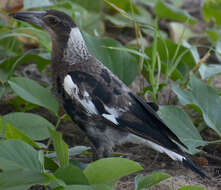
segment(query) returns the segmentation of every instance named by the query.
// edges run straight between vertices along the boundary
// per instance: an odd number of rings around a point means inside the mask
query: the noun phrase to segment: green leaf
[[[104,158],[106,159],[101,159],[90,164],[84,171],[84,173],[88,179],[91,185],[92,184],[114,184],[116,181],[117,180],[122,177],[141,170],[143,169],[139,164],[133,161],[127,159],[121,158]]]
[[[179,190],[207,190],[203,187],[197,186],[183,186],[183,187],[176,189]]]
[[[122,47],[108,47],[106,48],[115,50],[128,52],[132,54],[134,54],[138,56],[142,57],[146,59],[150,59],[149,58],[146,54],[142,53],[139,51],[134,49]]]
[[[11,170],[13,171],[9,171],[0,173],[0,190],[23,190],[27,189],[33,185],[38,184],[47,184],[51,181],[50,180],[47,176],[42,173],[34,171],[15,170]]]
[[[27,112],[34,109],[41,107],[35,104],[33,104],[23,99],[19,96],[16,96],[14,97],[10,99],[9,98],[9,103],[14,107],[16,111],[21,112]]]
[[[48,54],[38,54],[40,55],[32,54],[22,54],[22,56],[17,56],[10,58],[7,59],[1,62],[0,67],[1,69],[2,67],[3,72],[6,72],[12,70],[13,73],[17,65],[22,64],[33,62],[36,63],[39,70],[40,71],[42,71],[46,66],[50,64],[50,56],[49,58]],[[6,80],[8,76],[8,73],[7,76],[1,76],[2,78]],[[16,66],[15,64],[16,62]],[[0,74],[2,74],[1,72]]]
[[[201,76],[203,80],[208,78],[213,77],[219,74],[221,74],[221,65],[217,64],[210,64],[208,65],[202,64],[199,70]]]
[[[88,34],[84,33],[83,34],[83,35],[90,53],[103,63],[106,66],[111,70],[127,85],[129,85],[135,78],[138,73],[138,64],[136,60],[133,56],[128,53],[124,51],[118,51],[106,48],[107,47],[118,47],[122,48],[122,47],[119,42],[109,39],[104,39],[97,37],[93,37]]]
[[[86,9],[90,11],[96,12],[100,12],[102,8],[102,1],[100,0],[93,0],[93,3],[91,3],[91,0],[83,0],[85,1],[79,0],[75,0],[74,3],[76,3],[80,5]]]
[[[131,12],[131,7],[132,5],[133,9],[135,12],[135,14],[137,10],[136,7],[135,3],[130,1],[131,0],[119,0],[121,1],[117,0],[108,0],[108,2],[113,4],[119,9],[121,9],[127,12]],[[113,10],[115,10],[113,7],[108,4],[109,3],[104,2],[105,5],[109,8]],[[117,12],[119,12],[118,10]]]
[[[50,134],[49,135],[48,127],[53,128],[55,127],[47,120],[40,116],[39,115],[30,113],[14,112],[15,113],[10,113],[6,115],[3,116],[3,123],[8,123],[12,125],[29,137],[34,140],[43,140],[47,138],[49,138]]]
[[[135,190],[139,190],[148,189],[153,186],[157,184],[166,179],[170,178],[171,176],[165,173],[155,172],[152,173],[148,175],[144,176],[141,174],[136,176],[135,181]]]
[[[73,147],[68,150],[69,154],[69,156],[75,156],[81,154],[81,153],[86,151],[92,148],[84,146],[76,146],[74,147]]]
[[[26,10],[28,9],[39,8],[51,6],[54,4],[48,0],[44,0],[38,1],[40,0],[34,0],[30,1],[28,0],[24,0],[24,9]]]
[[[49,171],[55,172],[59,167],[57,163],[52,159],[47,157],[44,157],[44,166],[46,170],[51,170]]]
[[[119,13],[117,14],[113,15],[115,16],[109,15],[110,14],[105,15],[105,19],[109,21],[116,26],[121,28],[128,27],[132,27],[133,25],[132,21],[127,18],[123,16]]]
[[[2,128],[2,117],[0,115],[0,134],[1,136]]]
[[[39,148],[39,147],[34,141],[19,130],[13,126],[9,124],[6,123],[5,125],[4,134],[5,138],[8,139],[15,139],[22,140],[35,148]]]
[[[158,113],[160,117],[167,125],[179,138],[188,148],[188,152],[192,154],[193,154],[199,151],[199,150],[195,149],[199,146],[203,146],[207,144],[207,142],[202,139],[198,131],[195,127],[187,114],[181,109],[175,106],[160,106]]]
[[[42,168],[42,166],[38,158],[38,152],[35,150],[29,145],[22,141],[18,140],[3,140],[5,141],[0,141],[0,168],[4,171],[6,171],[14,169],[22,169],[31,170],[37,172],[41,172]]]
[[[221,31],[218,29],[210,28],[206,30],[206,32],[208,36],[210,39],[210,41],[211,39],[213,43],[216,44],[220,37],[220,33]]]
[[[8,76],[8,72],[2,69],[0,69],[0,82],[4,83],[5,82],[7,81]]]
[[[212,20],[215,20],[216,24],[220,26],[221,26],[221,22],[220,20],[221,14],[220,10],[221,2],[220,0],[204,0],[202,11],[203,13],[204,19],[208,22]]]
[[[6,88],[4,87],[0,87],[0,100],[5,94]]]
[[[22,77],[15,77],[8,81],[12,89],[20,96],[24,99],[34,104],[44,107],[48,109],[54,113],[57,114],[58,110],[58,103],[54,96],[53,96],[49,90],[43,87],[34,81],[30,79]]]
[[[172,80],[176,80],[180,79],[182,80],[185,75],[189,72],[189,70],[195,66],[198,60],[196,58],[190,48],[184,47],[182,44],[179,48],[178,46],[179,45],[170,40],[166,39],[159,39],[158,41],[157,48],[158,46],[157,51],[159,54],[160,59],[162,64],[161,66],[162,68],[162,72],[165,74],[167,70],[166,67],[167,63],[170,71],[170,68],[172,68],[176,61],[176,60],[180,59],[178,67],[175,69],[171,76],[170,76]],[[152,54],[153,48],[153,44],[145,50],[145,53],[152,59],[153,59]],[[174,58],[175,53],[177,50],[178,47],[179,49],[178,53],[177,51],[177,56]]]
[[[56,153],[58,159],[61,166],[63,167],[68,165],[69,163],[68,146],[63,140],[62,138],[62,134],[61,133],[49,128],[49,129],[53,143]]]
[[[221,124],[221,118],[219,113],[221,113],[221,100],[215,89],[209,86],[199,79],[198,80],[195,76],[191,76],[190,79],[190,84],[191,88],[188,92],[187,90],[183,90],[177,87],[173,88],[174,91],[177,95],[180,101],[183,105],[189,105],[194,104],[198,107],[199,107],[203,115],[203,117],[206,123],[210,128],[214,130],[221,136],[221,127],[220,122]]]
[[[190,24],[194,24],[196,23],[196,19],[190,15],[189,16],[188,12],[173,6],[172,5],[165,2],[166,1],[159,0],[156,4],[154,9],[156,14],[158,18],[166,18],[175,21],[183,22],[187,22],[187,20]]]
[[[173,40],[178,43],[179,43],[179,40],[182,39],[182,41],[188,41],[188,39],[194,36],[193,32],[184,24],[175,22],[171,22],[170,25],[171,30],[173,34]]]
[[[54,174],[56,177],[62,180],[68,185],[76,184],[83,185],[89,185],[88,180],[81,169],[72,165],[67,165],[67,166],[60,168],[58,168]]]
[[[74,146],[76,147],[72,147],[68,149],[68,153],[70,157],[71,155],[72,157],[82,153],[83,152],[84,152],[90,149],[90,147],[82,146]],[[49,158],[53,158],[56,157],[56,153],[52,152],[54,153],[51,153],[47,154],[48,159]]]
[[[89,164],[90,163],[85,163],[80,161],[71,159],[70,162],[70,164],[75,166],[81,169],[82,170],[84,170]]]

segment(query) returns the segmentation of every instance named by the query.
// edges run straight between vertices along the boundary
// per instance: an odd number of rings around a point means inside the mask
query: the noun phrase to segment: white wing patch
[[[78,96],[79,90],[76,84],[75,83],[74,84],[70,75],[67,75],[64,79],[64,88],[65,90],[68,94],[69,95],[72,97],[76,95]]]
[[[131,142],[137,144],[141,144],[146,145],[161,153],[166,153],[171,159],[179,161],[183,161],[183,159],[187,159],[185,157],[164,147],[159,145],[155,143],[140,137],[133,134],[129,134],[125,139],[122,139],[121,144],[128,142]]]
[[[103,118],[104,117],[115,124],[118,125],[118,123],[116,119],[120,116],[121,116],[122,113],[126,111],[127,110],[125,110],[121,108],[109,108],[108,106],[104,105],[105,110],[110,114],[102,114]]]
[[[64,79],[64,88],[67,93],[70,97],[75,99],[79,102],[80,102],[83,107],[91,114],[98,114],[96,107],[91,100],[89,93],[86,91],[84,91],[83,96],[83,98],[80,98],[79,95],[79,90],[78,86],[74,83],[70,75],[67,75]],[[105,105],[104,106],[104,107],[107,113],[102,114],[103,117],[117,125],[118,125],[118,123],[117,118],[121,116],[123,112],[127,111],[121,108],[111,108]]]
[[[93,114],[98,114],[97,110],[95,106],[91,100],[89,95],[88,92],[84,91],[83,97],[84,98],[80,99],[79,94],[79,90],[78,86],[74,83],[70,75],[67,75],[64,79],[64,88],[67,93],[71,98],[75,98],[88,112],[88,113]]]
[[[118,123],[114,115],[106,114],[102,114],[103,117],[117,125],[118,125]]]

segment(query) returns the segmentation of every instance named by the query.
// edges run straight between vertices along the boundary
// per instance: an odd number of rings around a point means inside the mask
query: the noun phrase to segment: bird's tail
[[[200,175],[201,177],[210,179],[210,177],[205,174],[196,164],[194,164],[192,160],[188,158],[184,152],[180,149],[178,148],[179,152],[178,150],[179,153],[176,152],[172,150],[170,150],[162,146],[147,140],[145,142],[151,147],[156,150],[162,153],[166,153],[168,156],[174,160],[180,161],[184,166],[190,169]]]
[[[171,150],[167,148],[162,146],[163,145],[156,144],[155,142],[145,139],[133,134],[130,134],[126,139],[123,143],[127,142],[131,142],[137,144],[141,144],[146,145],[161,153],[165,153],[166,154],[172,159],[180,162],[186,167],[190,169],[200,175],[201,177],[210,179],[210,177],[208,176],[196,165],[188,157],[178,146],[176,146],[177,151]]]
[[[190,160],[186,155],[185,157],[182,161],[183,165],[188,168],[189,168],[193,171],[199,174],[201,177],[210,179],[210,177],[205,174],[196,164],[194,164],[192,160]]]
[[[180,161],[184,166],[190,169],[201,176],[201,177],[210,179],[209,175],[208,177],[195,163],[194,165],[194,162],[189,158],[188,157],[183,151],[180,150],[179,152],[181,153],[177,153],[171,150],[165,149],[167,148],[162,148],[160,151],[160,152],[164,152],[165,153],[174,160]],[[159,151],[159,149],[157,150]]]

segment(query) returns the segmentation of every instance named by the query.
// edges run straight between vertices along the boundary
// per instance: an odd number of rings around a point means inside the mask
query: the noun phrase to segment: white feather
[[[75,83],[74,84],[70,75],[67,75],[64,79],[64,88],[67,93],[73,98],[73,96],[74,96],[79,93],[79,90],[76,84]]]
[[[128,142],[131,142],[137,144],[141,144],[146,145],[161,153],[165,153],[171,158],[174,160],[183,161],[181,160],[186,159],[185,157],[164,147],[155,143],[140,137],[132,134],[130,134],[124,139],[122,139],[121,144]]]
[[[103,114],[101,115],[110,121],[117,125],[118,124],[117,119],[117,118],[121,116],[122,113],[126,111],[127,110],[125,110],[121,108],[111,108],[105,105],[104,106],[105,110],[110,114]]]
[[[118,125],[118,123],[114,115],[106,114],[102,114],[103,117],[117,125]]]
[[[70,75],[67,75],[64,79],[64,88],[67,93],[71,98],[75,98],[78,102],[80,102],[83,107],[91,114],[97,114],[97,110],[95,106],[91,100],[89,95],[88,92],[84,91],[84,94],[82,99],[80,99],[79,94],[79,90],[78,86],[74,83]]]

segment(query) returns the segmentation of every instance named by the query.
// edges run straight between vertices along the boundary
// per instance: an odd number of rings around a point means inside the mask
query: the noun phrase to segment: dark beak
[[[43,20],[43,17],[48,13],[46,12],[19,12],[17,13],[13,13],[8,15],[11,16],[16,19],[20,20],[25,21],[32,24],[45,28],[46,26]]]

